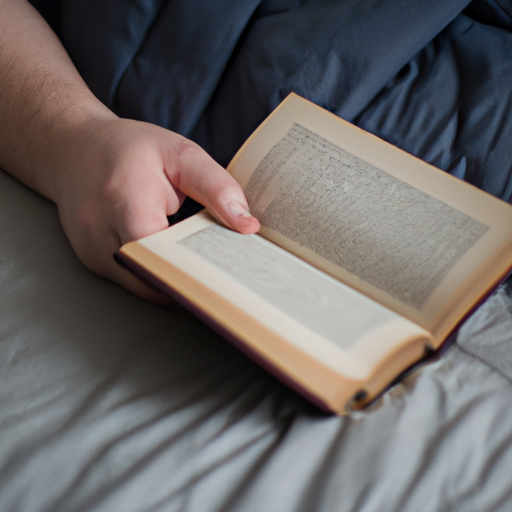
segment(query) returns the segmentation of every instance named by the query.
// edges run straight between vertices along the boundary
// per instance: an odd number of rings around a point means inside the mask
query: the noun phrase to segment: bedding
[[[34,0],[34,4],[45,7],[79,70],[95,94],[119,115],[152,122],[194,139],[224,166],[257,126],[291,90],[413,154],[508,201],[512,193],[510,135],[512,131],[511,106],[512,2],[504,0],[389,0],[220,0],[211,4],[196,0],[111,0],[106,8],[101,0]],[[50,7],[54,4],[60,5],[59,16]]]
[[[512,360],[510,349],[512,326],[512,305],[509,286],[504,286],[470,319],[446,354],[390,392],[375,410],[345,418],[325,415],[271,377],[194,318],[181,311],[165,311],[146,304],[84,269],[70,248],[59,225],[56,208],[1,171],[0,176],[0,274],[0,509],[5,512],[134,511],[330,511],[511,510],[512,500],[509,472],[512,461]]]
[[[439,511],[512,510],[512,491],[508,469],[512,466],[512,283],[508,281],[465,323],[453,345],[441,357],[396,386],[373,410],[344,417],[325,415],[262,370],[188,313],[178,309],[169,312],[146,303],[87,271],[76,258],[61,229],[55,206],[0,170],[0,511],[213,511]],[[105,7],[93,0],[33,3],[50,19],[93,91],[119,114],[152,121],[190,136],[224,164],[256,125],[291,89],[439,167],[509,202],[511,197],[512,3],[503,1],[372,1],[288,0],[202,3],[197,2],[113,0]],[[177,38],[184,18],[192,24],[196,38]]]

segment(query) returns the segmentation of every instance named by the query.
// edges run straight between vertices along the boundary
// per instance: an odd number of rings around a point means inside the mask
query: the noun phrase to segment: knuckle
[[[199,166],[202,159],[204,160],[203,150],[193,142],[183,138],[179,138],[174,149],[175,153],[175,170],[180,171],[184,169],[188,169]]]
[[[176,140],[176,147],[175,147],[178,158],[181,159],[195,158],[198,154],[202,152],[202,149],[190,140],[183,137],[181,137]]]

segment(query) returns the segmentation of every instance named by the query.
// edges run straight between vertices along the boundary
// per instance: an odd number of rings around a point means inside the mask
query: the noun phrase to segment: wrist
[[[85,106],[70,108],[68,112],[55,122],[53,126],[44,134],[37,150],[30,157],[32,168],[37,167],[37,161],[41,157],[45,163],[35,178],[34,188],[43,195],[58,204],[65,198],[70,184],[77,178],[77,173],[81,174],[92,171],[93,161],[101,151],[101,145],[103,141],[101,134],[109,123],[119,118],[101,104],[101,107],[86,108]]]

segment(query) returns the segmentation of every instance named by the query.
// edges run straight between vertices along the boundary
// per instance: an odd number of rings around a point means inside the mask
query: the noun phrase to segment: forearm
[[[83,81],[55,34],[26,0],[0,0],[0,166],[57,204],[61,223],[79,258],[93,271],[120,284],[140,296],[154,299],[154,293],[114,262],[112,256],[122,243],[149,235],[168,226],[167,216],[177,211],[186,195],[202,203],[221,221],[236,230],[247,233],[255,232],[260,224],[247,213],[247,203],[240,185],[199,147],[175,133],[147,123],[120,119],[96,99]]]
[[[56,35],[32,6],[24,0],[0,0],[0,120],[0,166],[40,193],[55,201],[62,181],[61,173],[65,172],[67,161],[73,157],[73,141],[79,139],[74,135],[80,132],[85,133],[89,127],[103,120],[115,118],[113,114],[95,98],[83,81]]]

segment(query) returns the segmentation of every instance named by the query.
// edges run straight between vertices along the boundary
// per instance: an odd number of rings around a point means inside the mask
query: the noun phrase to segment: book
[[[345,121],[293,93],[280,104],[239,150],[227,168],[244,189],[252,213],[262,224],[258,235],[242,235],[220,225],[205,210],[159,233],[122,246],[116,257],[133,271],[177,299],[281,379],[322,408],[340,414],[371,404],[402,373],[442,346],[464,320],[507,275],[512,267],[512,206],[436,168]]]

